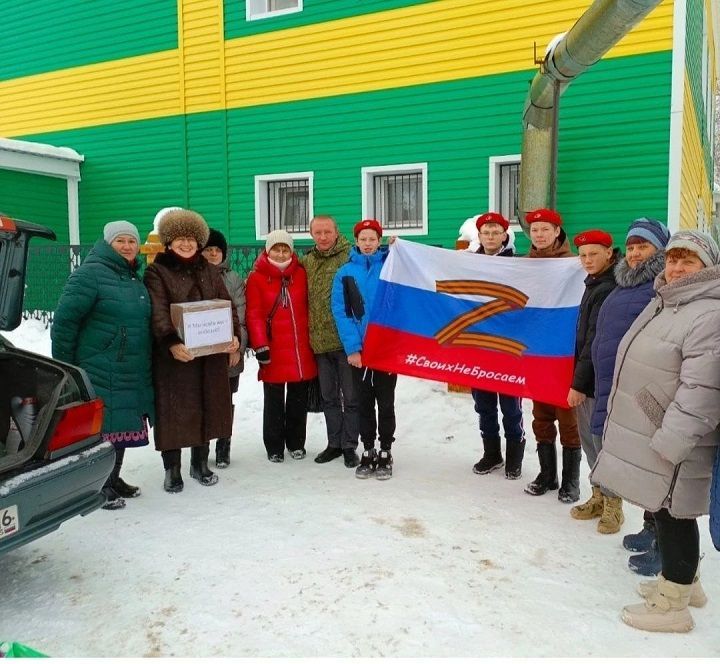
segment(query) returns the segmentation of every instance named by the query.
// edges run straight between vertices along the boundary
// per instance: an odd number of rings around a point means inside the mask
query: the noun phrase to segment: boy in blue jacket
[[[397,375],[364,367],[362,361],[362,346],[369,316],[378,286],[380,272],[388,254],[388,247],[381,247],[382,229],[380,223],[372,218],[358,222],[354,227],[356,246],[352,249],[348,262],[339,269],[334,279],[331,297],[331,307],[341,341],[356,382],[359,399],[360,438],[365,448],[355,474],[357,478],[366,479],[373,475],[380,480],[389,479],[392,475],[392,457],[391,450],[396,424],[394,403]],[[380,442],[379,454],[375,448],[376,434]]]

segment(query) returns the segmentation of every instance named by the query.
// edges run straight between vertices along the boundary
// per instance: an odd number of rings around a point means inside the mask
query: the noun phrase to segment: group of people
[[[623,538],[624,547],[639,554],[629,558],[630,569],[658,579],[640,584],[637,591],[646,601],[624,607],[621,619],[631,626],[648,631],[686,632],[695,626],[687,606],[702,607],[707,600],[697,575],[700,556],[697,517],[709,512],[712,475],[720,434],[720,248],[710,235],[697,230],[682,230],[671,236],[663,222],[643,217],[631,222],[625,241],[625,257],[613,244],[613,237],[602,229],[588,229],[572,239],[587,277],[577,320],[574,373],[565,408],[533,401],[533,427],[541,473],[524,490],[536,496],[559,488],[558,497],[562,502],[578,502],[581,448],[591,469],[592,496],[569,512],[574,519],[598,519],[598,533],[618,533],[623,522],[622,499],[645,508],[643,530]],[[472,470],[484,475],[503,465],[497,407],[499,401],[506,441],[505,475],[509,480],[520,477],[525,440],[519,398],[473,389],[484,450],[483,456]],[[529,258],[574,257],[558,212],[542,208],[526,215],[531,243]],[[514,256],[513,237],[506,218],[492,211],[476,218],[479,246],[469,249],[485,255]],[[555,442],[558,431],[562,448],[562,480],[558,483]]]
[[[118,509],[141,490],[119,478],[126,446],[148,445],[148,426],[154,427],[155,446],[162,453],[166,492],[182,492],[181,449],[191,447],[190,476],[206,487],[219,480],[208,466],[210,441],[216,439],[216,467],[229,466],[233,415],[232,395],[237,389],[246,347],[254,350],[263,384],[263,442],[270,462],[304,459],[309,392],[318,384],[327,431],[327,447],[314,458],[318,464],[341,458],[359,479],[392,477],[396,375],[369,368],[363,363],[363,341],[388,246],[382,246],[383,230],[378,220],[366,219],[353,226],[354,246],[341,234],[332,216],[316,215],[309,224],[314,246],[301,258],[295,251],[293,237],[284,230],[271,231],[246,281],[228,267],[226,238],[192,210],[165,208],[155,221],[163,250],[140,277],[138,257],[140,240],[136,226],[126,221],[111,221],[83,264],[69,278],[59,302],[52,330],[53,356],[84,367],[105,406],[103,436],[117,447],[116,464],[104,488],[107,509]],[[646,508],[643,531],[625,537],[625,547],[640,554],[629,559],[632,569],[658,578],[639,587],[645,603],[625,607],[622,620],[637,628],[658,631],[688,631],[693,625],[687,606],[701,606],[705,600],[697,575],[700,548],[696,517],[708,512],[710,480],[720,417],[720,251],[711,237],[699,231],[680,231],[671,237],[664,223],[643,217],[629,225],[624,257],[607,232],[595,228],[575,235],[573,242],[587,276],[577,324],[574,373],[565,408],[534,400],[532,424],[541,472],[524,489],[531,496],[558,489],[558,499],[569,504],[579,500],[581,449],[591,467],[592,496],[569,512],[574,519],[598,519],[599,533],[618,533],[624,520],[622,499]],[[520,398],[473,388],[484,453],[472,469],[481,476],[503,466],[507,479],[520,479],[526,442]],[[233,337],[223,352],[196,357],[179,336],[170,314],[170,304],[215,299],[231,301]],[[532,259],[575,257],[558,211],[540,208],[527,214]],[[514,238],[507,219],[490,211],[476,218],[479,243],[470,251],[500,257],[515,255]],[[555,440],[560,434],[562,469],[559,482]],[[506,440],[505,460],[502,456],[498,404]]]
[[[216,440],[215,459],[217,469],[229,466],[233,415],[232,393],[237,392],[245,349],[252,347],[259,365],[258,377],[263,383],[263,440],[269,462],[284,462],[286,449],[292,459],[304,459],[309,392],[317,381],[327,428],[327,446],[314,460],[323,464],[339,457],[362,478],[389,479],[392,475],[391,447],[395,430],[394,393],[397,376],[366,368],[362,362],[362,340],[387,247],[381,247],[382,229],[377,220],[365,220],[355,225],[355,247],[342,236],[333,217],[315,216],[309,228],[316,244],[302,259],[295,253],[293,236],[281,229],[270,232],[246,282],[227,265],[227,239],[193,210],[163,208],[154,222],[163,250],[140,276],[140,239],[137,227],[124,220],[109,222],[83,264],[69,277],[58,304],[51,333],[53,357],[84,367],[105,407],[103,436],[116,447],[116,464],[104,487],[105,509],[124,508],[126,499],[140,495],[140,488],[125,482],[120,476],[125,448],[149,443],[148,426],[154,427],[155,446],[161,453],[165,472],[164,489],[171,493],[182,492],[181,449],[191,447],[189,475],[205,486],[216,484],[219,476],[208,467],[211,440]],[[171,317],[171,304],[216,299],[231,301],[233,340],[222,352],[197,357],[185,344]],[[361,460],[356,453],[359,437],[365,446]],[[379,435],[380,451],[374,448]]]

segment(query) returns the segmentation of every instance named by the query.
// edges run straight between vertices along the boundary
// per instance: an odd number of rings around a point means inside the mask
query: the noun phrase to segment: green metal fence
[[[71,271],[80,265],[94,245],[89,244],[75,245],[38,244],[29,248],[23,318],[41,320],[47,325],[52,323],[53,314],[65,283]],[[228,259],[230,267],[244,277],[250,272],[257,257],[265,247],[261,245],[229,245],[228,250]],[[302,254],[310,250],[310,245],[305,246],[296,246],[296,251]],[[139,259],[144,260],[142,254]]]

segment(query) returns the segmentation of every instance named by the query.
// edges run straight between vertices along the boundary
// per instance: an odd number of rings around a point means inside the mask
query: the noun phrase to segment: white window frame
[[[488,211],[501,212],[500,191],[500,166],[516,163],[521,165],[521,154],[493,156],[489,157],[488,189]],[[516,221],[511,221],[510,228],[516,231],[522,232],[522,228],[519,219]]]
[[[255,234],[257,241],[267,238],[269,225],[269,212],[267,204],[267,186],[269,182],[308,179],[308,222],[312,219],[314,212],[314,172],[310,171],[300,172],[256,175],[254,179],[255,199]],[[309,232],[295,232],[290,234],[296,239],[307,239],[311,237]]]
[[[298,7],[271,11],[253,12],[251,8],[253,0],[246,0],[246,21],[253,21],[276,17],[296,13],[303,11],[303,0],[298,0]],[[267,0],[261,0],[265,2],[265,6],[267,7]]]
[[[421,227],[410,229],[388,229],[386,234],[400,236],[416,236],[427,235],[429,231],[428,214],[428,162],[361,167],[361,183],[362,215],[363,219],[372,217],[374,205],[374,193],[373,178],[377,175],[386,175],[421,174],[422,190],[422,208]],[[378,219],[384,228],[386,220]]]

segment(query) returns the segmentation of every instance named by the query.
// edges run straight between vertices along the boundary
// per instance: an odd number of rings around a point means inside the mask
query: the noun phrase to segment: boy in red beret
[[[501,410],[506,443],[505,475],[507,479],[520,479],[525,446],[525,438],[522,418],[521,399],[517,397],[473,388],[471,392],[479,419],[479,425],[483,446],[483,457],[472,467],[475,473],[481,475],[487,474],[503,465],[498,414],[498,401]],[[500,213],[488,212],[476,218],[480,246],[475,253],[496,256],[514,256],[514,235],[509,228],[509,222]]]
[[[580,439],[589,467],[593,468],[600,450],[594,445],[591,427],[591,419],[595,404],[594,392],[595,376],[591,351],[601,306],[616,285],[613,267],[619,258],[619,250],[612,247],[613,239],[609,233],[596,229],[580,232],[574,239],[582,265],[588,275],[585,280],[585,291],[581,301],[577,326],[575,354],[575,367],[572,385],[568,395],[568,403],[575,411]],[[597,529],[600,533],[609,534],[618,532],[624,520],[621,498],[604,494],[600,487],[593,486],[591,499],[571,509],[570,514],[574,519],[587,520],[600,517]]]
[[[562,453],[562,481],[558,494],[558,500],[569,503],[579,501],[579,469],[581,458],[580,442],[575,413],[572,408],[563,408],[535,400],[533,400],[533,430],[537,443],[537,450],[540,466],[540,472],[534,481],[525,486],[525,492],[534,495],[542,495],[548,491],[558,489],[557,460],[555,439],[559,430]],[[528,257],[533,258],[545,258],[574,257],[565,232],[562,227],[562,216],[555,210],[542,208],[529,212],[526,216],[532,245]]]
[[[382,481],[392,477],[393,459],[391,451],[396,425],[394,402],[397,374],[371,369],[363,365],[362,349],[369,316],[379,284],[379,274],[388,255],[388,248],[381,245],[383,231],[379,222],[373,218],[357,222],[353,229],[357,244],[351,250],[348,262],[339,268],[334,278],[331,296],[331,308],[341,342],[353,375],[353,379],[359,403],[359,431],[364,450],[356,470],[356,478],[366,479],[372,476]],[[380,443],[380,452],[375,449],[376,435]]]

